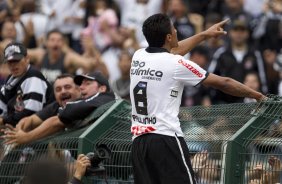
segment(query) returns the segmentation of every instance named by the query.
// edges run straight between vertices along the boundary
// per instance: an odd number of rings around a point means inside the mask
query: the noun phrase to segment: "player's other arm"
[[[227,94],[239,97],[244,97],[253,98],[259,101],[264,100],[262,99],[266,98],[264,95],[254,90],[235,80],[231,78],[227,77],[223,77],[210,73],[206,79],[202,82],[203,85],[208,87],[212,87],[222,91],[223,92]]]
[[[205,40],[214,37],[218,37],[227,34],[227,32],[223,30],[223,26],[230,20],[227,19],[225,20],[220,22],[216,24],[215,24],[208,29],[193,36],[178,42],[178,47],[172,48],[171,53],[181,55],[183,56],[193,49],[196,46],[200,43]]]

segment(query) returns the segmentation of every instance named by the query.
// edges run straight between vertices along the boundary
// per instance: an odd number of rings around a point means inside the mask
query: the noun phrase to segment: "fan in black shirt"
[[[41,124],[44,121],[53,116],[56,116],[60,107],[64,107],[66,104],[68,102],[76,100],[81,96],[79,88],[74,82],[73,76],[68,74],[63,74],[59,76],[58,76],[54,82],[54,92],[56,101],[55,101],[48,105],[40,111],[30,116],[24,118],[20,120],[16,127],[18,128],[16,129],[21,129],[24,131],[29,131],[35,128]]]
[[[50,135],[62,130],[66,127],[76,126],[77,120],[83,119],[89,115],[94,110],[100,106],[114,100],[114,93],[110,92],[110,88],[107,79],[103,77],[101,73],[96,72],[88,75],[78,75],[74,78],[74,82],[78,85],[80,85],[80,87],[82,98],[81,100],[66,103],[66,106],[60,111],[58,115],[49,118],[32,131],[26,133],[21,129],[14,129],[6,131],[3,137],[6,139],[6,143],[9,144],[13,143],[18,145],[30,142]]]

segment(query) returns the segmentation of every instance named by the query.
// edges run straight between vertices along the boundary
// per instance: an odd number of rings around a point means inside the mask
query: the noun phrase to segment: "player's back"
[[[131,85],[130,87],[132,107],[132,119],[139,124],[153,127],[150,129],[156,129],[151,132],[169,134],[172,134],[166,131],[176,125],[176,131],[178,128],[178,119],[176,119],[179,111],[179,108],[183,87],[179,82],[173,79],[175,65],[180,58],[165,51],[161,52],[150,53],[143,49],[139,49],[133,57],[131,69]],[[140,133],[150,133],[145,131]]]
[[[130,93],[132,105],[132,125],[131,130],[134,136],[134,137],[146,133],[154,133],[172,136],[177,135],[182,136],[183,134],[180,127],[178,116],[184,84],[195,86],[206,77],[206,72],[196,64],[188,60],[185,60],[182,56],[170,54],[166,49],[149,47],[146,49],[141,49],[136,51],[132,59],[132,62],[130,74],[131,79],[130,88]]]

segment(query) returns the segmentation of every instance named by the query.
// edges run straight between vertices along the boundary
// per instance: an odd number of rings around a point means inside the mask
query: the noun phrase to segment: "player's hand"
[[[88,168],[91,164],[89,158],[83,154],[80,154],[77,159],[76,164],[76,168],[74,176],[76,179],[81,180],[81,179],[85,174],[87,166]]]
[[[223,36],[221,35],[226,35],[227,33],[223,28],[225,24],[230,20],[228,19],[225,20],[215,24],[203,32],[207,39],[209,38]]]
[[[260,95],[256,98],[257,102],[261,102],[267,100],[269,98],[264,95],[260,93]]]

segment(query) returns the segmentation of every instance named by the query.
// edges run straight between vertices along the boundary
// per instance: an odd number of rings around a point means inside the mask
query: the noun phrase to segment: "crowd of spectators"
[[[32,0],[3,0],[0,4],[0,25],[1,31],[0,54],[6,45],[12,41],[22,42],[27,48],[30,59],[30,63],[40,70],[52,85],[58,75],[64,73],[79,74],[100,71],[108,78],[113,89],[117,96],[128,99],[129,95],[129,74],[131,57],[136,49],[148,46],[142,33],[142,23],[150,15],[157,13],[165,13],[169,15],[177,31],[178,39],[182,40],[196,34],[225,19],[231,19],[225,28],[228,32],[227,36],[208,39],[185,56],[209,71],[224,76],[231,77],[243,83],[247,83],[251,80],[255,80],[258,85],[254,88],[266,94],[282,94],[281,71],[282,65],[281,39],[282,0],[208,0],[202,1],[190,0],[74,0],[57,1],[53,0],[42,0],[38,1]],[[215,90],[207,89],[199,85],[195,88],[186,87],[181,106],[206,105],[223,103],[248,102],[253,100],[230,97]],[[0,84],[3,84],[9,73],[7,64],[1,62],[0,71]]]
[[[142,30],[142,24],[147,17],[156,13],[165,13],[169,15],[177,31],[179,41],[204,31],[222,20],[229,19],[229,23],[225,25],[226,36],[206,39],[184,56],[210,72],[235,79],[264,94],[282,94],[282,0],[135,0],[0,0],[0,84],[1,88],[0,97],[0,125],[8,123],[14,125],[6,128],[4,137],[7,144],[24,144],[52,134],[67,128],[79,127],[79,121],[88,115],[96,108],[116,98],[121,98],[129,100],[129,94],[131,58],[135,50],[147,46]],[[206,88],[200,84],[195,87],[185,87],[182,100],[182,106],[186,106],[219,104],[224,103],[250,102],[254,100],[233,97],[212,89]],[[11,58],[18,49],[21,58]],[[21,77],[26,70],[32,70],[31,74]],[[18,66],[22,66],[23,72],[18,74],[19,70]],[[206,171],[202,170],[199,174],[204,177]],[[53,90],[55,100],[51,104]],[[26,79],[31,80],[27,84]]]

